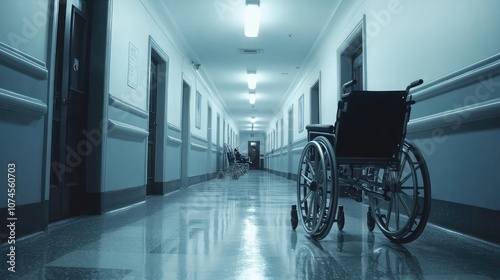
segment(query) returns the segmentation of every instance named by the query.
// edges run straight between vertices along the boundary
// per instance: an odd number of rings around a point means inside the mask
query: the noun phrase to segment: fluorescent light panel
[[[255,72],[248,72],[247,74],[248,88],[251,90],[255,90],[256,88],[257,79],[256,74]]]
[[[255,92],[249,92],[249,103],[252,105],[254,105],[256,101]]]
[[[246,37],[257,37],[259,32],[260,18],[260,12],[259,1],[255,2],[256,1],[248,1],[246,2],[245,13],[245,25],[244,32]]]

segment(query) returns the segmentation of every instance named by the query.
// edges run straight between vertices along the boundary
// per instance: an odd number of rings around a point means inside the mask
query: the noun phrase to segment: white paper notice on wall
[[[138,83],[138,64],[139,50],[131,43],[129,43],[129,47],[128,68],[128,77],[127,81],[128,85],[132,88],[137,89]]]

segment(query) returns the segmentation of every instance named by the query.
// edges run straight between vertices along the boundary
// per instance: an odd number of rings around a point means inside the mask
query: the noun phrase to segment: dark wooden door
[[[148,148],[148,154],[147,177],[147,189],[150,190],[154,187],[155,169],[155,158],[156,142],[157,112],[157,103],[158,81],[158,62],[155,58],[151,57],[150,82],[150,88],[149,111],[149,125]]]
[[[353,89],[356,90],[362,90],[364,81],[363,80],[363,60],[362,47],[360,46],[354,53],[352,56],[352,79],[355,79],[357,82]]]
[[[248,152],[249,160],[251,161],[250,166],[251,169],[258,169],[261,167],[260,164],[260,141],[249,141],[248,144]]]
[[[320,111],[320,94],[319,79],[310,89],[310,114],[311,112],[310,124],[319,124],[320,120],[320,114],[319,109]]]
[[[52,137],[50,202],[49,207],[49,220],[53,221],[84,213],[85,181],[86,177],[85,164],[85,158],[93,151],[92,143],[85,138],[85,131],[87,127],[88,73],[87,69],[88,59],[89,17],[87,4],[83,1],[75,0],[73,1],[61,1],[58,29],[58,39],[56,55],[56,69]]]

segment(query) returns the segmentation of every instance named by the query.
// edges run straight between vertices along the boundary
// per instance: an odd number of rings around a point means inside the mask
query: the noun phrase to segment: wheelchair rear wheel
[[[420,151],[411,142],[405,141],[404,146],[401,152],[401,162],[398,170],[378,169],[374,170],[374,181],[380,183],[382,187],[374,187],[374,190],[381,193],[385,193],[388,199],[383,199],[372,196],[369,196],[369,201],[373,217],[377,225],[385,236],[392,241],[396,243],[407,243],[412,241],[419,237],[426,225],[429,216],[431,199],[431,189],[429,176],[427,166]]]
[[[327,187],[327,174],[325,156],[322,146],[316,141],[311,141],[307,143],[302,152],[299,164],[297,186],[297,208],[298,215],[307,234],[313,236],[318,234],[320,228],[324,228],[326,222],[324,219],[326,208],[327,197],[325,191]]]
[[[335,220],[337,209],[339,193],[339,184],[338,182],[336,157],[332,146],[327,138],[323,136],[317,136],[314,140],[320,144],[324,155],[326,171],[326,178],[327,180],[321,195],[326,196],[325,207],[325,211],[322,222],[316,233],[313,237],[318,240],[325,238],[328,235]]]

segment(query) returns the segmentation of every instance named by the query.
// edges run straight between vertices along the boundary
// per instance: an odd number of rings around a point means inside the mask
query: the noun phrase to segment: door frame
[[[288,179],[292,179],[293,173],[294,175],[293,164],[293,127],[294,123],[293,118],[294,120],[293,111],[293,105],[289,107],[288,114],[288,139],[287,137],[288,144],[288,149],[287,153],[288,157],[288,173],[287,177]]]
[[[213,156],[212,145],[212,107],[211,107],[209,102],[207,100],[207,172],[210,177],[209,179],[211,179],[212,174],[214,173],[212,169]]]
[[[189,176],[188,172],[189,164],[189,150],[191,141],[190,140],[190,131],[191,127],[190,118],[191,106],[190,108],[191,91],[192,87],[190,81],[183,77],[182,82],[182,96],[181,127],[181,142],[182,140],[181,149],[181,187],[188,187],[189,181]]]
[[[221,170],[222,170],[222,156],[220,138],[221,138],[220,131],[221,125],[219,112],[218,114],[217,112],[216,134],[216,138],[217,154],[217,160],[216,158],[217,165],[216,170],[217,172]]]
[[[163,182],[166,177],[164,165],[165,165],[166,148],[164,144],[166,140],[165,135],[167,124],[168,93],[169,61],[169,57],[162,49],[152,36],[149,36],[149,56],[150,58],[154,57],[158,62],[157,75],[157,88],[156,124],[157,122],[155,137],[155,159],[154,163],[155,169],[154,176],[155,176],[153,188],[147,188],[147,194],[163,194]],[[146,163],[150,162],[147,157],[147,146],[146,148]],[[145,181],[147,186],[147,166],[146,169]],[[150,85],[148,82],[148,95],[150,92]],[[149,60],[148,65],[148,69],[152,68]],[[151,79],[149,71],[148,72],[148,80]],[[150,101],[148,97],[148,109]]]
[[[321,123],[321,73],[319,73],[314,79],[310,86],[310,120],[309,124],[317,124]],[[317,120],[314,115],[316,111],[317,115]]]
[[[147,104],[148,112],[148,135],[147,140],[146,163],[146,178],[147,194],[152,194],[155,187],[156,177],[156,163],[157,155],[156,157],[157,143],[157,136],[158,102],[158,86],[159,69],[160,63],[156,57],[151,54],[149,58],[150,63],[149,70],[148,106]],[[154,68],[154,77],[153,74],[153,66]]]

